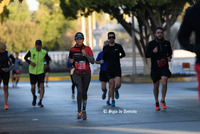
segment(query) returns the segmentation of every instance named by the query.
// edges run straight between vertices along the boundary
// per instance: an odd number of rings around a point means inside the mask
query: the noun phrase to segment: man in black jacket
[[[199,96],[199,105],[200,103],[200,0],[198,3],[191,8],[187,10],[183,21],[181,26],[178,38],[181,45],[188,50],[196,53],[196,60],[195,69],[197,73],[198,80],[199,86],[198,84]],[[195,44],[191,43],[190,39],[189,39],[192,32],[193,31],[194,31],[196,36],[196,40]]]
[[[155,32],[155,36],[156,38],[148,44],[147,49],[145,54],[146,58],[151,58],[151,77],[153,81],[154,85],[154,89],[153,90],[156,103],[155,110],[160,110],[159,101],[158,102],[159,88],[159,81],[161,78],[162,84],[162,98],[160,102],[161,102],[162,106],[163,109],[167,109],[166,103],[165,102],[165,98],[167,90],[167,81],[170,76],[171,76],[171,71],[170,73],[168,62],[171,61],[172,51],[171,47],[170,42],[166,40],[163,38],[164,34],[163,33],[163,29],[160,27],[158,27]]]

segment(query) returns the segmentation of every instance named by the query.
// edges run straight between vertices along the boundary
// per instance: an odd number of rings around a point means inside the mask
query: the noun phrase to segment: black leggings
[[[72,83],[72,94],[75,94],[75,84],[72,78],[72,75],[70,75]]]
[[[83,102],[83,108],[82,110],[85,110],[86,109],[87,99],[87,93],[91,78],[91,74],[90,73],[86,74],[75,74],[75,72],[72,76],[74,82],[77,88],[77,98],[78,108],[78,112],[82,112],[81,111],[82,100]]]

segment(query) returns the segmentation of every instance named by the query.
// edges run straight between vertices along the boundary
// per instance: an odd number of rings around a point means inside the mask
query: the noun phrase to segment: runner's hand
[[[74,59],[72,59],[71,58],[70,63],[74,63]]]
[[[168,61],[170,62],[171,61],[171,57],[167,57]]]
[[[158,47],[156,47],[153,49],[153,53],[157,53],[158,51]]]
[[[85,50],[82,50],[82,52],[85,56],[86,54]]]
[[[101,61],[100,59],[100,63],[103,64],[104,62],[103,58]]]
[[[29,64],[34,67],[36,66],[36,64],[32,62]]]

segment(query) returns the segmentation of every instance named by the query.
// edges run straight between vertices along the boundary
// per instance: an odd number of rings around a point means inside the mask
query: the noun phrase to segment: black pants
[[[72,80],[72,75],[70,75],[72,83],[72,88],[71,86],[72,90],[72,94],[75,94],[75,84],[73,78]]]
[[[78,108],[78,112],[81,112],[81,108],[82,102],[83,100],[83,110],[87,109],[86,108],[87,100],[87,93],[91,78],[91,74],[90,73],[86,74],[75,74],[75,72],[72,76],[74,82],[77,88],[77,98]]]

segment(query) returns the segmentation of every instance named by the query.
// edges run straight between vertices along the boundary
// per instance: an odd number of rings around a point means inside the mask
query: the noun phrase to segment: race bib
[[[160,60],[157,60],[158,67],[162,67],[163,66],[167,64],[165,63],[167,63],[165,59],[164,58]]]
[[[86,69],[86,62],[82,61],[75,61],[75,69],[87,70]]]

